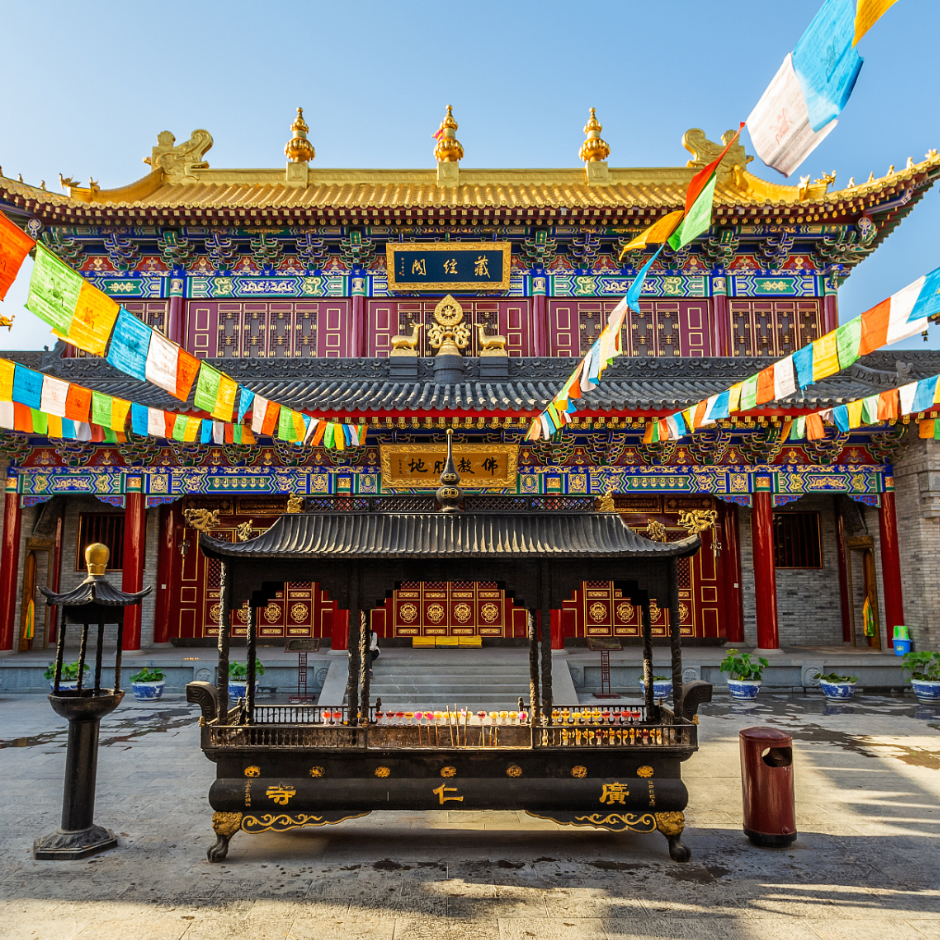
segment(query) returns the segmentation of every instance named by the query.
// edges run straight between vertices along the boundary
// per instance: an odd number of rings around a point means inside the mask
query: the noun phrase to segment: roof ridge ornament
[[[590,111],[590,118],[583,130],[586,137],[579,150],[579,157],[585,165],[586,180],[589,185],[609,185],[609,174],[607,160],[610,153],[610,146],[600,137],[603,127],[596,117],[596,110],[592,107]]]
[[[437,141],[434,152],[434,156],[438,163],[438,185],[447,188],[455,188],[459,182],[459,161],[464,157],[464,149],[456,137],[456,132],[458,125],[452,114],[452,106],[448,104],[446,115],[434,137]]]
[[[464,311],[461,305],[452,295],[448,294],[436,305],[433,315],[435,322],[427,331],[428,343],[437,350],[436,356],[462,356],[461,349],[465,349],[470,343],[471,336],[469,328],[464,319]]]
[[[730,140],[734,137],[736,131],[728,130],[721,135],[721,144],[712,141],[706,137],[704,130],[695,127],[686,131],[681,140],[682,146],[692,155],[692,159],[686,162],[688,168],[701,169],[716,159]],[[728,151],[718,166],[718,183],[732,182],[740,188],[747,188],[742,175],[746,172],[747,164],[753,161],[754,157],[746,154],[743,144],[736,142]]]
[[[315,149],[307,138],[309,127],[303,117],[303,108],[298,106],[296,118],[291,125],[292,137],[285,146],[284,151],[289,161],[293,163],[308,163],[315,158]]]
[[[454,462],[453,453],[453,429],[447,429],[447,456],[440,478],[441,485],[435,494],[439,509],[441,513],[450,514],[462,511],[463,507],[463,490],[458,486],[461,479]]]
[[[144,162],[150,165],[153,171],[164,169],[166,182],[173,183],[196,179],[195,170],[208,169],[210,164],[202,159],[213,145],[213,138],[207,130],[197,129],[192,132],[190,139],[179,145],[175,145],[175,137],[170,131],[163,131],[158,134],[158,145],[152,149],[152,156],[144,158]]]

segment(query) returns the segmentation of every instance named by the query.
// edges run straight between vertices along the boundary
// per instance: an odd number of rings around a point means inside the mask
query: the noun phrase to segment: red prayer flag
[[[105,441],[105,430],[101,425],[92,423],[90,426],[91,436],[91,441],[97,443],[101,443]]]
[[[890,319],[891,302],[890,298],[861,314],[861,339],[858,352],[860,357],[879,349],[887,343],[888,332]]]
[[[70,384],[67,393],[65,407],[65,418],[84,423],[88,423],[90,419],[92,396],[91,390],[74,384]]]
[[[773,401],[775,397],[775,391],[774,366],[771,366],[761,371],[758,375],[756,402],[758,405]]]
[[[721,161],[726,155],[739,136],[745,126],[745,122],[741,122],[738,130],[724,148],[718,158],[695,174],[688,188],[685,206],[685,213],[687,217],[693,204],[709,182],[712,175],[717,169]]]
[[[8,219],[4,214],[0,211],[0,300],[4,299],[8,290],[14,281],[27,254],[35,246],[35,242]]]
[[[881,393],[878,398],[877,415],[879,420],[886,420],[897,419],[899,416],[899,389],[894,389]]]

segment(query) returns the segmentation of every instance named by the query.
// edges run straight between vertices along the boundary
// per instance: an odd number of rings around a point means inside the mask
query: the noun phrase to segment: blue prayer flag
[[[212,443],[213,435],[214,422],[210,419],[202,419],[200,430],[200,443]]]
[[[798,383],[802,390],[813,383],[813,344],[809,344],[793,353],[793,361],[796,371]]]
[[[663,247],[661,244],[658,249],[637,274],[627,293],[626,298],[627,305],[636,312],[640,312],[638,304],[645,278],[650,268],[657,258]]]
[[[716,400],[709,416],[709,420],[716,421],[730,417],[729,404],[730,406],[730,390],[725,390],[717,396]]]
[[[62,418],[62,438],[75,439],[77,435],[76,428],[76,424],[73,420]]]
[[[44,377],[42,373],[34,371],[18,364],[15,367],[12,394],[12,401],[34,409],[40,410]]]
[[[247,412],[250,408],[254,399],[255,394],[243,386],[240,386],[240,396],[236,423],[242,423]]]
[[[940,268],[937,268],[926,275],[924,283],[908,318],[908,323],[924,317],[927,317],[940,312]]]
[[[934,399],[938,381],[938,378],[935,376],[930,378],[918,381],[914,396],[910,413],[916,413],[924,411],[931,410],[934,404]]]
[[[838,116],[850,97],[863,62],[853,46],[855,28],[856,0],[826,0],[793,50],[792,62],[806,102],[809,121],[813,131],[818,132]]]
[[[117,369],[142,381],[146,381],[146,365],[152,331],[149,327],[121,306],[112,335],[107,361]]]
[[[846,433],[850,430],[848,413],[848,409],[846,405],[841,405],[833,408],[833,420],[840,432]]]
[[[138,434],[144,436],[148,436],[149,422],[149,413],[147,407],[136,403],[132,403],[131,408],[131,428],[134,434]]]

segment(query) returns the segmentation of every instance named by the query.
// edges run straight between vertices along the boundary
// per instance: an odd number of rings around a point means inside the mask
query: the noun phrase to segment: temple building
[[[647,422],[721,391],[838,326],[838,288],[904,219],[940,175],[940,154],[837,189],[834,176],[787,186],[758,178],[742,145],[734,145],[720,164],[711,229],[689,246],[661,254],[644,284],[640,313],[628,313],[622,332],[623,354],[581,400],[570,427],[545,441],[523,440],[531,421],[569,376],[648,256],[621,251],[649,223],[683,206],[690,178],[724,146],[696,128],[685,133],[674,168],[616,168],[593,109],[581,140],[572,128],[572,169],[472,169],[449,107],[427,168],[338,170],[320,167],[300,108],[280,168],[218,170],[205,161],[214,139],[201,129],[184,142],[160,132],[143,178],[115,190],[62,179],[63,194],[0,176],[0,210],[131,313],[260,395],[312,415],[367,427],[364,445],[329,450],[258,436],[256,443],[190,443],[124,434],[82,442],[0,431],[6,481],[0,584],[0,654],[41,651],[55,643],[55,612],[41,604],[40,585],[64,592],[84,578],[83,547],[97,541],[111,548],[110,578],[131,593],[150,583],[155,592],[124,618],[125,648],[213,645],[218,632],[219,562],[203,556],[189,518],[207,519],[213,536],[235,542],[262,534],[282,513],[320,507],[368,516],[380,504],[404,513],[422,506],[439,483],[447,429],[455,430],[455,456],[468,501],[481,492],[514,508],[605,508],[654,541],[679,541],[689,509],[716,513],[697,556],[680,560],[681,633],[688,644],[890,648],[893,625],[907,624],[919,649],[940,642],[940,442],[922,439],[907,418],[810,441],[785,439],[784,420],[940,373],[940,351],[879,351],[795,397],[734,416],[676,442],[642,443]],[[504,583],[463,581],[457,564],[451,581],[402,583],[370,617],[386,644],[523,644],[527,619]],[[336,650],[347,645],[348,614],[313,580],[287,583],[259,619],[259,642],[311,637]],[[639,644],[639,613],[613,582],[585,581],[551,617],[554,648],[608,636]],[[33,369],[151,407],[208,415],[59,341],[53,350],[8,354]],[[667,637],[669,610],[653,604],[653,635]],[[233,612],[233,636],[245,635],[246,610]],[[865,600],[874,612],[874,635],[866,635]],[[35,611],[34,635],[26,629],[31,600]]]

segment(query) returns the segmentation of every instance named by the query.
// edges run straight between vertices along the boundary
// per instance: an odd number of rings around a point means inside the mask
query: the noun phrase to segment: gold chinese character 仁
[[[625,797],[629,795],[627,784],[617,782],[603,785],[602,793],[599,799],[599,802],[611,805],[615,803],[625,804]]]
[[[268,787],[266,791],[266,796],[274,802],[280,805],[284,806],[288,805],[290,799],[296,795],[296,790],[292,787],[279,786],[274,786]]]
[[[432,792],[439,797],[440,804],[443,805],[447,801],[458,801],[462,802],[465,798],[462,796],[447,796],[448,793],[457,793],[457,787],[448,787],[443,784],[438,788],[434,789]]]

